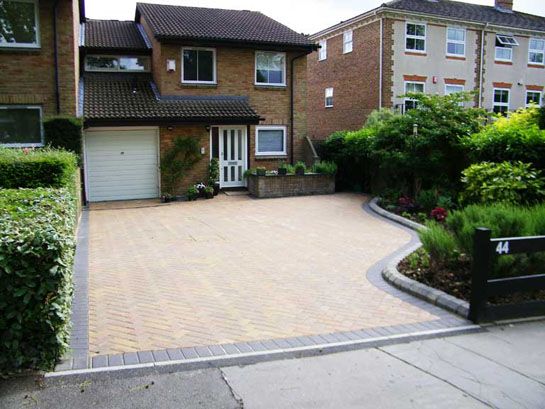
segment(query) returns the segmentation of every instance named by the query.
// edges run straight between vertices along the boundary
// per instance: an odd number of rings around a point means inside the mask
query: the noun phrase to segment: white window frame
[[[503,107],[507,107],[507,111],[511,110],[510,109],[511,93],[511,89],[509,88],[493,88],[492,99],[492,110],[494,113],[494,108],[497,106]],[[508,93],[508,99],[507,103],[499,102],[499,103],[495,101],[495,95],[496,91],[507,91]]]
[[[334,88],[332,87],[327,87],[329,88],[325,88],[325,93],[324,104],[325,108],[332,108],[334,105],[333,96],[334,98]],[[331,103],[329,106],[328,103],[328,98],[331,98]],[[330,95],[327,94],[331,93],[330,94]]]
[[[254,75],[254,84],[257,86],[280,87],[285,87],[286,85],[287,70],[286,67],[286,53],[284,52],[266,51],[260,50],[255,52]],[[257,58],[259,53],[269,53],[280,54],[284,56],[283,61],[283,83],[268,83],[258,82],[257,77]]]
[[[353,30],[347,30],[343,32],[343,54],[351,53],[353,50]],[[347,39],[348,35],[351,38]]]
[[[426,23],[414,22],[407,21],[405,24],[405,51],[407,52],[420,53],[425,54],[427,51],[427,25]],[[412,49],[408,49],[407,46],[407,39],[410,39],[408,38],[424,40],[424,49],[422,50]],[[425,32],[424,36],[412,35],[408,34],[407,30],[408,26],[409,25],[417,25],[424,26],[424,30]]]
[[[113,55],[93,54],[89,54],[91,55],[86,55],[85,60],[85,71],[90,72],[122,72],[120,73],[128,72],[132,73],[145,72],[151,72],[151,57],[144,55],[139,56],[131,55]],[[91,67],[88,64],[88,57],[93,57],[102,58],[102,57],[109,58],[118,58],[118,67],[120,58],[146,58],[148,62],[148,68],[143,70],[124,70],[118,69],[103,69]]]
[[[320,40],[319,43],[320,47],[318,51],[318,61],[323,61],[327,59],[327,39],[322,39],[324,40]]]
[[[36,32],[36,43],[0,43],[0,48],[41,48],[40,23],[39,4],[39,0],[13,0],[22,3],[34,3],[35,26]]]
[[[198,84],[217,85],[217,71],[216,50],[215,48],[197,47],[182,47],[181,54],[181,82],[184,84]],[[184,51],[186,50],[209,51],[211,51],[213,55],[213,80],[211,81],[187,80],[184,80]]]
[[[530,90],[526,90],[525,99],[525,105],[527,108],[531,106],[533,104],[530,104],[527,102],[528,98],[528,94],[532,93],[537,94],[539,94],[539,99],[538,106],[542,106],[541,105],[543,101],[543,91]]]
[[[513,62],[513,47],[518,46],[519,44],[513,35],[497,34],[495,37],[495,42],[498,42],[506,47],[503,47],[495,45],[495,61],[506,62]],[[498,49],[506,50],[505,49],[510,50],[510,58],[498,58]],[[506,41],[505,38],[513,39],[513,41]]]
[[[404,94],[407,94],[407,85],[410,84],[419,84],[423,85],[423,89],[422,93],[425,93],[426,88],[426,84],[425,82],[417,81],[404,81]],[[404,98],[403,102],[404,112],[406,112],[406,102],[409,101],[415,102],[417,100],[409,98]]]
[[[255,156],[283,156],[287,155],[287,126],[260,125],[255,127]],[[278,151],[268,152],[259,152],[259,130],[282,130],[283,134],[283,146],[284,148],[282,152]]]
[[[528,64],[537,65],[545,65],[545,38],[536,38],[534,37],[529,39],[528,63]],[[542,49],[533,49],[531,48],[531,44],[532,40],[542,41],[544,44],[544,48]],[[540,63],[538,62],[534,62],[530,60],[530,54],[532,53],[540,54],[543,56],[542,60],[544,60]]]
[[[45,145],[44,140],[43,115],[43,110],[41,106],[31,105],[0,105],[0,110],[19,109],[35,109],[39,111],[40,123],[40,127],[41,143],[12,143],[0,144],[0,146],[5,147],[23,148],[38,147],[42,147]]]
[[[458,27],[454,27],[450,26],[452,27],[447,27],[446,34],[446,55],[448,56],[461,57],[465,57],[466,55],[466,48],[467,30],[464,28]],[[457,40],[450,40],[448,36],[449,32],[449,30],[454,30],[463,31],[464,35],[464,39],[463,41]],[[462,44],[463,46],[463,50],[464,50],[462,54],[450,53],[449,54],[448,47],[449,43],[458,44]]]
[[[465,87],[463,85],[453,84],[445,84],[445,95],[450,95],[454,93],[464,92]],[[449,88],[450,87],[454,87],[461,90],[453,92],[450,94],[447,93],[447,88]]]

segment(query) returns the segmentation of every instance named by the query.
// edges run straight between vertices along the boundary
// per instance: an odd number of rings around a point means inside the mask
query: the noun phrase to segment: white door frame
[[[220,188],[229,187],[245,187],[247,183],[246,179],[242,176],[242,182],[236,185],[230,184],[226,186],[224,181],[223,174],[224,161],[223,156],[224,151],[223,140],[223,136],[222,134],[224,130],[242,130],[242,142],[243,146],[242,159],[242,173],[244,174],[248,167],[248,135],[246,126],[236,125],[231,126],[227,125],[223,126],[218,126],[218,144],[219,156],[220,178]]]

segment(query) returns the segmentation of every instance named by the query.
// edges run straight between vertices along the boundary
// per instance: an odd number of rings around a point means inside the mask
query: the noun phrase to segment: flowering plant
[[[437,207],[432,210],[431,215],[432,218],[439,222],[442,222],[447,218],[448,214],[447,210],[441,207]]]

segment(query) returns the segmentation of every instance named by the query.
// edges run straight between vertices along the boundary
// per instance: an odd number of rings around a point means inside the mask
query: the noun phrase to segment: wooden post
[[[487,281],[492,264],[491,237],[491,230],[484,228],[477,228],[475,232],[473,250],[472,277],[470,303],[469,319],[476,323],[482,319],[486,309],[487,298],[486,289]]]

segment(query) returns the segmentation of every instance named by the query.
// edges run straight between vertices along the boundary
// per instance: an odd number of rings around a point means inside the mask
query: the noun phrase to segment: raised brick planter
[[[251,195],[260,198],[268,198],[294,196],[308,195],[331,194],[335,193],[335,177],[330,175],[318,174],[306,174],[302,176],[294,175],[270,175],[264,176],[248,175],[248,190]]]

